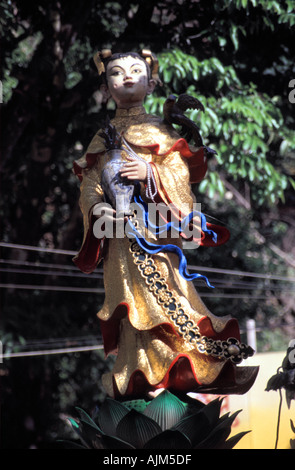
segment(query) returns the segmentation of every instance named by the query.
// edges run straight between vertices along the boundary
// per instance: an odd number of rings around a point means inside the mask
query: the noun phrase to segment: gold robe
[[[186,281],[178,272],[178,257],[173,253],[162,252],[152,255],[147,254],[128,238],[111,238],[100,240],[94,237],[92,229],[95,219],[92,213],[93,206],[105,200],[100,182],[102,169],[108,159],[102,138],[97,133],[91,142],[85,155],[73,165],[81,181],[80,204],[84,220],[84,237],[81,249],[73,261],[85,272],[92,272],[103,257],[105,296],[103,307],[97,314],[100,320],[106,355],[112,353],[117,355],[113,370],[102,377],[103,386],[111,397],[130,397],[141,396],[149,391],[163,387],[184,392],[201,391],[220,393],[243,393],[251,387],[257,374],[257,369],[236,366],[227,355],[210,354],[210,346],[205,353],[191,337],[215,340],[214,346],[233,337],[239,346],[239,330],[237,322],[229,316],[220,318],[213,315],[202,302],[192,282]],[[126,110],[118,109],[112,123],[138,155],[151,164],[157,187],[157,200],[178,208],[185,215],[192,209],[195,199],[189,182],[202,180],[207,170],[204,150],[191,148],[176,132],[157,117],[146,114],[143,106]],[[146,230],[145,237],[154,243],[182,245],[181,238],[160,238]],[[212,226],[219,235],[218,244],[224,243],[228,237],[228,230]],[[202,244],[215,245],[201,232],[200,239]],[[141,196],[146,202],[145,187],[141,183]]]

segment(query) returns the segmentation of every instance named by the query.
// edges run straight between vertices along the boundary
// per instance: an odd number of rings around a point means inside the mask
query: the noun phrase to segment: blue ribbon
[[[210,283],[206,276],[195,273],[191,274],[187,272],[187,261],[181,249],[176,245],[171,244],[161,245],[157,245],[148,241],[139,233],[130,219],[129,219],[126,225],[126,233],[129,238],[134,238],[140,247],[149,254],[156,254],[160,252],[168,252],[175,253],[179,258],[179,273],[185,280],[190,281],[197,279],[203,279],[210,288],[215,288]],[[153,224],[149,219],[147,206],[140,196],[135,196],[134,201],[137,205],[142,206],[144,210],[144,221],[145,227],[154,230],[154,233],[158,235],[164,231],[173,228],[179,231],[183,231],[196,214],[201,218],[201,227],[202,231],[212,236],[213,241],[217,243],[217,235],[214,231],[207,229],[206,220],[205,216],[201,213],[196,211],[193,211],[182,220],[181,224],[174,222],[169,222],[166,224],[159,227]]]

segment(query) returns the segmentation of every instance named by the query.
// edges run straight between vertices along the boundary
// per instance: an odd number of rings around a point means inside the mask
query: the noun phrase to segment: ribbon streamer
[[[135,238],[137,243],[143,250],[149,254],[156,254],[160,252],[171,252],[176,254],[179,259],[179,273],[185,280],[190,281],[197,279],[203,279],[210,288],[215,288],[210,283],[206,276],[195,273],[190,274],[187,270],[187,261],[181,249],[176,245],[171,244],[159,245],[147,241],[138,231],[132,221],[129,218],[126,227],[126,233],[129,238]],[[173,222],[169,222],[161,227],[154,225],[149,219],[147,206],[141,198],[140,196],[135,196],[134,200],[137,205],[141,205],[144,210],[144,223],[146,228],[151,228],[155,230],[155,234],[159,234],[166,230],[166,231],[173,227],[175,229],[182,232],[189,222],[197,215],[201,218],[201,226],[202,230],[212,236],[213,241],[216,243],[217,239],[217,234],[213,231],[207,229],[205,216],[201,213],[196,211],[193,211],[182,220],[181,224]]]

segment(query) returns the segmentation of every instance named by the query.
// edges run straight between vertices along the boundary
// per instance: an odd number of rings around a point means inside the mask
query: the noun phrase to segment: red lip
[[[132,87],[135,83],[136,82],[127,81],[129,82],[125,82],[124,85],[124,86],[128,87]]]

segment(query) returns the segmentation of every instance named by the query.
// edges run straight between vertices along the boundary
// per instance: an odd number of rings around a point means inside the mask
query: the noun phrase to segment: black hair
[[[105,72],[101,74],[101,79],[104,84],[107,84],[106,73],[107,67],[110,62],[114,60],[126,57],[130,57],[130,56],[141,61],[145,64],[147,72],[148,77],[149,81],[152,77],[151,76],[151,70],[149,65],[145,59],[139,54],[135,52],[120,52],[112,54],[110,57],[108,57],[104,60],[103,61],[105,69]]]

